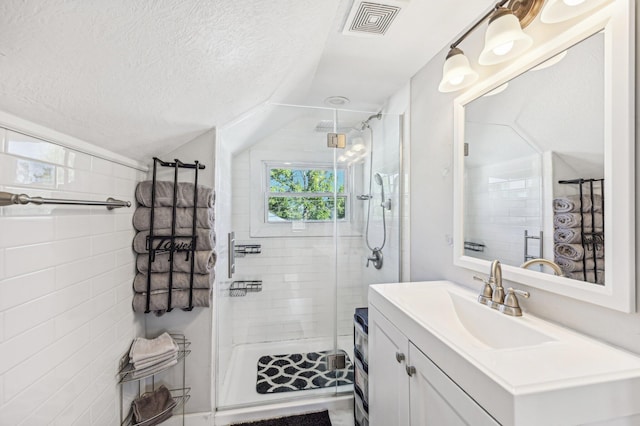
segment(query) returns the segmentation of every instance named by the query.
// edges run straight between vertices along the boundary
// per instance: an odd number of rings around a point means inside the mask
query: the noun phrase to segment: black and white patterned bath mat
[[[277,355],[268,355],[260,357],[257,364],[257,377],[256,390],[260,394],[294,391],[352,384],[354,376],[352,363],[345,351],[339,349],[338,354],[344,354],[346,358],[346,368],[341,370],[327,371],[326,356],[333,351],[327,351],[291,354]]]

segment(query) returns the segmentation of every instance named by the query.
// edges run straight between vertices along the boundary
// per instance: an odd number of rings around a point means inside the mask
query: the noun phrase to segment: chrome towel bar
[[[15,194],[0,191],[0,206],[6,206],[14,204],[20,204],[25,205],[30,203],[39,205],[44,204],[80,205],[97,206],[105,206],[110,210],[122,207],[131,207],[131,201],[124,201],[115,199],[110,197],[105,201],[78,200],[62,199],[35,197],[31,197],[25,194]]]

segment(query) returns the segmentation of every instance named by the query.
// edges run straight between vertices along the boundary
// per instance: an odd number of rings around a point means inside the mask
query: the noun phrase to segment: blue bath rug
[[[352,384],[354,378],[353,365],[345,351],[339,349],[338,354],[344,354],[346,358],[346,368],[341,370],[327,371],[326,356],[334,351],[327,351],[278,355],[268,355],[260,357],[257,364],[257,376],[256,391],[261,394],[284,392],[340,386]]]

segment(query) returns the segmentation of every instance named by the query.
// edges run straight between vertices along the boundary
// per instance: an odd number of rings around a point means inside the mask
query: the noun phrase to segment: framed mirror
[[[633,101],[634,75],[631,2],[620,0],[543,43],[516,64],[488,77],[455,100],[455,187],[454,261],[456,265],[488,273],[490,260],[501,260],[505,279],[626,312],[635,312],[635,222],[634,179],[635,146]]]

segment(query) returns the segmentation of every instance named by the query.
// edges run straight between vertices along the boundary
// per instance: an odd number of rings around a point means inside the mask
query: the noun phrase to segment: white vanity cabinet
[[[375,426],[395,425],[402,426],[438,426],[443,425],[452,426],[463,425],[494,426],[499,424],[445,374],[406,336],[376,309],[370,307],[369,314],[370,352],[369,374],[370,386],[370,425]]]

